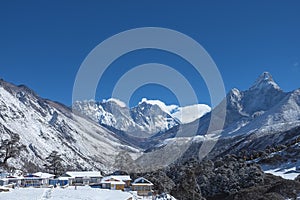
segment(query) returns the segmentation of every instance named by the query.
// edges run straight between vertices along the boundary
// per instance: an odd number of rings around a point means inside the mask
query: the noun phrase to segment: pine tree
[[[5,139],[1,139],[0,148],[0,156],[1,162],[0,160],[0,165],[5,166],[7,166],[7,163],[8,159],[12,158],[16,158],[20,153],[20,152],[26,148],[25,145],[21,144],[19,135],[14,133],[10,133],[10,138]]]
[[[63,158],[62,160],[60,153],[59,155],[57,151],[52,151],[48,157],[46,157],[47,164],[44,165],[44,166],[48,172],[53,174],[57,176],[62,174],[64,172],[64,168],[62,164]]]

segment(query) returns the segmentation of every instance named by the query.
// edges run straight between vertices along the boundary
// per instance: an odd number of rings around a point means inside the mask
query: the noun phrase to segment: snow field
[[[88,187],[76,187],[76,191],[74,186],[63,189],[61,188],[25,188],[11,189],[10,192],[4,192],[0,193],[0,199],[7,200],[21,200],[19,199],[26,200],[126,200],[134,196],[128,192],[124,192],[116,190],[110,190],[100,189]]]

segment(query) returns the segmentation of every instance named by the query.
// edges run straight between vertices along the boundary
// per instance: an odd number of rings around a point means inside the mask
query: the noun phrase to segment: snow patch
[[[273,175],[282,177],[282,178],[290,180],[294,180],[300,173],[296,169],[296,167],[291,167],[293,168],[285,169],[278,168],[274,169],[266,170],[263,172],[268,173],[273,174]]]

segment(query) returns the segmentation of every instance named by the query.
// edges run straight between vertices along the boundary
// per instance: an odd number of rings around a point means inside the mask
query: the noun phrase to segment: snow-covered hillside
[[[300,89],[290,92],[283,92],[275,82],[270,74],[266,72],[261,75],[249,89],[245,91],[241,91],[237,89],[232,89],[228,94],[226,98],[227,103],[226,110],[226,117],[224,129],[220,133],[220,137],[212,138],[207,135],[207,129],[210,121],[211,113],[206,114],[198,120],[192,122],[187,124],[182,124],[180,128],[169,134],[169,139],[165,137],[166,140],[162,141],[148,152],[152,154],[146,154],[138,160],[148,159],[146,160],[156,160],[155,157],[164,158],[171,158],[178,150],[186,152],[177,152],[177,157],[181,154],[182,159],[185,160],[191,157],[198,157],[199,149],[204,141],[218,141],[208,156],[212,157],[229,154],[239,154],[242,150],[247,152],[258,151],[263,151],[267,146],[280,145],[284,145],[296,139],[300,132],[293,129],[300,126]],[[189,133],[197,129],[198,136],[190,138]],[[216,114],[221,107],[217,106],[214,110]],[[162,163],[159,160],[156,164]],[[180,137],[175,136],[184,136],[184,138]],[[175,148],[172,144],[176,144]]]
[[[75,114],[67,107],[58,103],[43,99],[39,97],[31,90],[24,86],[16,86],[1,80],[0,85],[0,132],[1,138],[8,137],[13,133],[20,135],[20,142],[26,146],[26,150],[21,152],[20,158],[14,159],[9,159],[9,165],[19,168],[25,165],[35,165],[41,167],[45,162],[45,158],[54,150],[58,151],[61,155],[64,161],[64,166],[69,168],[82,169],[98,169],[108,171],[113,169],[114,157],[121,151],[126,151],[131,153],[132,155],[138,153],[138,150],[127,145],[115,137],[114,133],[111,132],[90,120],[86,119]]]
[[[235,88],[228,93],[226,97],[227,106],[226,107],[226,118],[224,128],[222,131],[222,137],[232,137],[238,135],[250,134],[255,132],[257,134],[266,134],[273,131],[284,131],[296,126],[300,125],[299,90],[296,90],[292,92],[285,92],[281,90],[277,83],[276,83],[268,72],[264,72],[254,83],[248,90],[242,91]],[[209,114],[189,124],[183,125],[186,131],[190,127],[199,126],[198,134],[202,135],[206,134],[211,115]],[[222,106],[218,106],[214,109],[214,113],[218,113]]]

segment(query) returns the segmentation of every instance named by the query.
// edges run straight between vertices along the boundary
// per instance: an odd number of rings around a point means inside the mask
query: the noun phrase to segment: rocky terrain
[[[145,147],[138,142],[145,139],[150,143],[152,142],[151,138],[165,133],[165,132],[173,129],[181,124],[189,123],[203,116],[211,110],[209,106],[204,104],[198,104],[181,107],[174,105],[168,105],[158,100],[148,100],[144,98],[135,106],[130,108],[123,102],[117,99],[110,98],[112,99],[104,100],[101,102],[96,102],[92,100],[88,101],[75,101],[72,108],[76,111],[113,131],[118,133],[129,142],[140,147]],[[139,139],[137,142],[134,138]]]
[[[210,121],[211,113],[205,115],[192,123],[184,124],[169,130],[163,134],[158,134],[152,137],[150,140],[158,142],[148,149],[149,154],[144,155],[145,159],[154,161],[153,165],[167,165],[167,161],[175,155],[180,156],[179,160],[185,161],[191,158],[199,159],[201,146],[206,143],[211,142],[215,144],[207,156],[208,159],[213,159],[224,156],[228,154],[234,154],[242,158],[252,160],[259,157],[264,156],[268,159],[274,157],[285,157],[279,163],[271,164],[268,168],[286,167],[297,167],[299,163],[299,157],[297,153],[298,146],[295,142],[300,134],[299,130],[300,124],[300,94],[298,89],[291,92],[283,92],[275,82],[270,74],[266,72],[260,76],[248,90],[242,91],[234,89],[229,92],[226,98],[226,116],[224,129],[220,131],[219,137],[210,136],[210,133],[206,133]],[[197,136],[189,136],[190,131],[197,129]],[[219,105],[211,111],[218,113]],[[177,149],[181,150],[182,154],[177,153]]]
[[[179,122],[168,113],[165,112],[157,105],[148,104],[147,102],[142,102],[137,106],[130,109],[126,105],[126,104],[116,99],[110,99],[102,102],[89,101],[85,101],[81,102],[78,101],[73,104],[73,109],[81,113],[90,118],[96,122],[107,127],[111,127],[117,130],[125,132],[129,135],[136,136],[141,138],[145,137],[147,138],[152,135],[156,133],[165,131],[179,124]]]
[[[235,88],[228,93],[224,101],[226,102],[226,113],[225,124],[221,136],[224,137],[234,137],[238,135],[246,135],[255,133],[258,136],[275,132],[286,131],[292,128],[300,125],[299,118],[300,120],[300,103],[299,98],[300,94],[298,89],[291,92],[284,92],[277,84],[269,72],[265,72],[260,76],[259,76],[252,86],[248,90],[242,91]],[[203,135],[208,134],[207,129],[211,115],[207,114],[201,118],[189,124],[183,125],[185,130],[189,130],[189,128],[199,124],[198,134]],[[218,113],[222,106],[221,104],[211,111],[218,114]]]
[[[92,121],[81,116],[74,114],[71,109],[59,103],[44,99],[40,97],[30,89],[25,86],[16,86],[0,79],[0,133],[1,141],[0,148],[4,145],[5,139],[9,140],[16,135],[19,137],[21,144],[25,146],[16,156],[7,160],[8,165],[16,169],[28,170],[41,169],[46,162],[45,159],[52,151],[57,151],[63,160],[63,165],[65,169],[98,169],[104,171],[109,171],[113,170],[114,158],[119,152],[128,152],[134,157],[139,154],[140,150],[132,147],[123,141],[117,138],[114,133]]]

